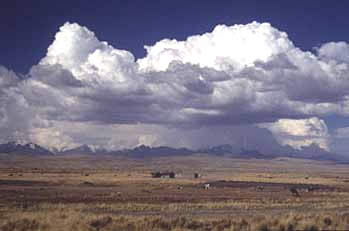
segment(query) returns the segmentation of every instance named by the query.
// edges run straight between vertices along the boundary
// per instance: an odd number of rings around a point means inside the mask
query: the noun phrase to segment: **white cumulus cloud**
[[[262,127],[266,127],[274,134],[276,138],[281,144],[286,145],[286,144],[298,149],[300,149],[305,146],[308,146],[312,144],[317,144],[321,149],[329,150],[329,135],[327,126],[323,120],[314,117],[307,119],[280,119],[274,123],[270,123],[259,125]]]
[[[318,144],[321,148],[328,149],[328,131],[321,117],[329,115],[349,116],[349,73],[348,44],[344,42],[323,44],[315,53],[303,51],[294,45],[285,32],[279,30],[268,23],[253,22],[245,25],[217,25],[212,32],[191,36],[183,41],[164,39],[152,45],[144,46],[148,54],[137,61],[131,52],[115,48],[106,42],[100,41],[94,33],[87,28],[74,23],[67,23],[60,27],[46,54],[37,65],[33,66],[25,78],[20,78],[13,72],[0,66],[0,130],[3,135],[2,140],[18,137],[35,141],[43,145],[61,147],[92,142],[96,146],[132,146],[140,143],[155,144],[169,143],[170,138],[187,132],[188,139],[177,143],[178,145],[199,146],[200,139],[193,138],[215,129],[217,140],[211,143],[231,142],[239,136],[233,136],[227,141],[223,127],[238,128],[240,133],[245,125],[245,131],[260,130],[256,124],[269,123],[268,127],[282,144],[288,144],[298,148],[313,143]],[[114,126],[123,126],[122,132],[115,136],[111,131],[115,130]],[[212,139],[201,139],[202,146],[207,146]],[[70,128],[76,126],[77,132],[72,134]],[[105,131],[105,135],[94,135]],[[143,129],[147,132],[139,133]]]

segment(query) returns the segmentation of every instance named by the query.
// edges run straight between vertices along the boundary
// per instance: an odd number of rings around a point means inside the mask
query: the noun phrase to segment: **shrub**
[[[270,229],[269,229],[267,224],[263,224],[258,227],[258,231],[270,231]]]
[[[2,226],[0,230],[5,231],[32,231],[39,230],[39,223],[34,219],[35,220],[30,220],[26,218],[23,219],[15,221],[11,221],[6,224]]]
[[[323,219],[325,220],[324,221],[325,225],[327,225],[328,226],[332,224],[332,222],[331,218],[327,217]]]
[[[311,227],[305,227],[305,229],[303,230],[308,231],[318,231],[319,229],[314,225],[309,226]]]
[[[108,216],[109,217],[102,217],[104,218],[94,220],[90,222],[90,226],[91,226],[97,230],[99,230],[103,228],[109,224],[112,223],[112,218]]]

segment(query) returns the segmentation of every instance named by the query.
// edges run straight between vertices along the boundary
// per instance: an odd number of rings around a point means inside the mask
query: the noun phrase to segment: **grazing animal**
[[[94,186],[94,184],[93,183],[88,181],[85,181],[81,184],[88,186]]]
[[[306,188],[306,192],[312,192],[316,189],[315,188],[311,186]]]
[[[184,188],[182,186],[178,186],[177,189],[178,190],[182,190]]]
[[[293,196],[300,197],[300,195],[297,189],[295,188],[290,188],[290,192],[291,192]]]
[[[205,184],[204,187],[205,190],[208,190],[210,188],[210,184]]]
[[[257,190],[259,191],[263,191],[264,190],[264,186],[257,186]]]

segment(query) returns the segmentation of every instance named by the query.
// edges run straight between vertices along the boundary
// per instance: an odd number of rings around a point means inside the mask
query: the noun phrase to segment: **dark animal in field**
[[[315,188],[311,186],[306,188],[306,192],[312,192],[316,189]]]
[[[85,181],[81,184],[83,185],[88,186],[93,186],[95,185],[91,182]]]
[[[297,189],[295,188],[291,188],[289,189],[293,196],[300,197],[300,195]]]
[[[110,217],[102,217],[104,218],[97,219],[90,222],[90,226],[94,228],[96,230],[100,230],[102,229],[111,223],[112,223],[112,218]]]
[[[264,186],[257,186],[257,191],[263,191],[264,190]]]

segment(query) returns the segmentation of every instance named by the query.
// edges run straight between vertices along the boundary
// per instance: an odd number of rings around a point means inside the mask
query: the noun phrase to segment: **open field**
[[[296,159],[280,158],[271,160],[239,159],[202,155],[134,159],[114,156],[34,156],[12,156],[0,155],[0,230],[176,230],[349,230],[349,165]],[[174,171],[178,176],[174,179],[151,178],[151,171]],[[202,178],[194,179],[194,171],[202,174]],[[204,188],[204,184],[211,184],[209,189]]]

